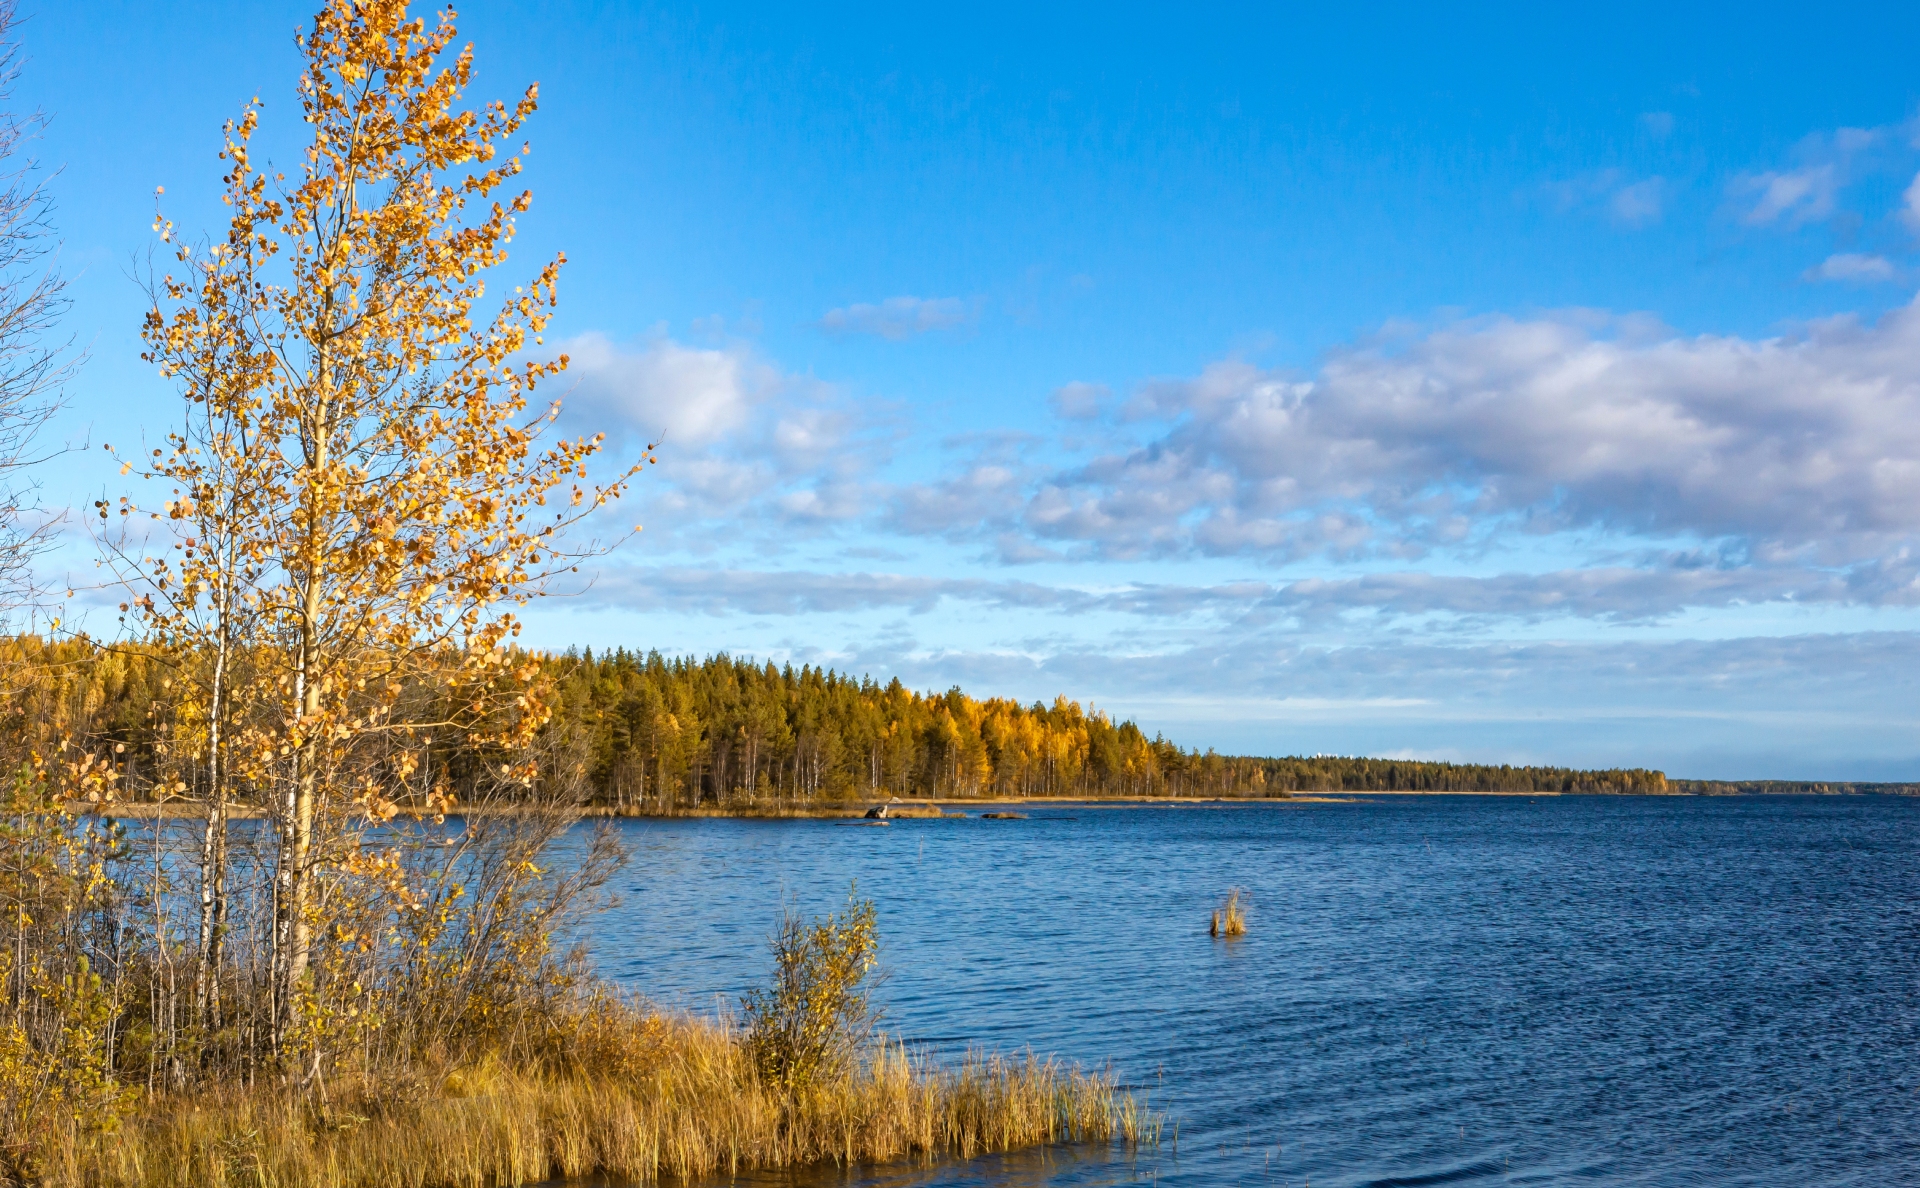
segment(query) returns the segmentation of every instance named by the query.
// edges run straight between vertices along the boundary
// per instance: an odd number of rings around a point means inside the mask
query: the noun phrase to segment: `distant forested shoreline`
[[[1743,781],[1701,780],[1668,780],[1669,785],[1679,794],[1696,795],[1920,795],[1920,783],[1901,782],[1747,780]]]
[[[1251,757],[1190,748],[1062,696],[1050,704],[973,696],[957,688],[927,693],[812,666],[779,666],[721,655],[698,658],[617,649],[531,656],[534,682],[546,686],[546,753],[584,779],[586,802],[624,812],[655,813],[838,805],[890,798],[1149,797],[1281,797],[1305,793],[1428,792],[1663,794],[1771,790],[1757,786],[1669,780],[1659,770],[1597,770],[1349,757]],[[65,742],[115,757],[123,799],[194,799],[193,777],[161,759],[176,717],[178,658],[150,646],[16,637],[7,650],[41,675],[12,702],[12,747],[48,751]],[[450,735],[436,761],[456,776],[483,768],[486,759]],[[1842,785],[1805,785],[1791,790],[1836,790]]]
[[[1683,780],[1649,769],[1581,769],[1336,756],[1256,757],[1189,748],[1061,695],[1050,704],[971,695],[958,688],[927,693],[813,666],[782,666],[721,655],[699,658],[618,649],[596,652],[532,655],[552,716],[544,730],[549,756],[561,756],[586,783],[586,803],[622,812],[658,813],[846,805],[891,797],[940,799],[1064,797],[1168,797],[1278,798],[1311,793],[1425,792],[1665,795],[1920,794],[1920,783]],[[178,715],[177,658],[150,646],[19,637],[6,642],[9,660],[40,675],[11,700],[6,751],[50,753],[63,743],[115,756],[123,800],[195,799],[193,779],[180,780],[180,764],[161,762]],[[440,760],[455,775],[485,765],[464,741],[449,739]]]

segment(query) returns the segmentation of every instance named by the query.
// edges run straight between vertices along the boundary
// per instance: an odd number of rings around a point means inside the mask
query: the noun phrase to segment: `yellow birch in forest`
[[[501,264],[530,193],[506,193],[522,159],[502,151],[536,107],[537,87],[511,105],[461,106],[474,69],[470,48],[454,51],[450,10],[431,29],[399,0],[328,0],[299,44],[307,60],[299,95],[312,138],[295,177],[262,171],[250,146],[261,116],[257,100],[226,128],[224,198],[232,213],[225,238],[194,247],[156,218],[178,268],[161,280],[144,328],[148,359],[183,386],[197,427],[133,466],[176,487],[161,510],[182,540],[178,557],[151,562],[150,585],[173,596],[147,608],[185,629],[181,605],[210,598],[216,635],[250,658],[262,708],[232,747],[233,777],[263,793],[278,833],[274,980],[283,1028],[309,969],[316,918],[315,870],[358,860],[358,846],[336,845],[344,819],[386,820],[411,793],[444,807],[448,786],[428,774],[427,744],[435,731],[454,731],[507,757],[494,779],[531,781],[532,761],[513,758],[546,719],[526,664],[507,646],[519,629],[511,610],[600,546],[563,544],[562,533],[619,496],[638,465],[595,485],[587,472],[601,439],[549,440],[559,403],[529,414],[529,396],[567,363],[524,359],[552,315],[562,257],[507,295],[490,318],[477,312],[487,270]]]

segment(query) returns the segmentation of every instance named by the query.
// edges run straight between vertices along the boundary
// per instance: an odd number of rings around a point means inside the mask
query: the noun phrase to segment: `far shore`
[[[648,805],[613,806],[588,804],[579,810],[583,818],[675,819],[688,817],[845,820],[863,818],[870,809],[886,807],[889,819],[958,819],[970,815],[960,809],[999,811],[1029,807],[1077,807],[1097,809],[1147,808],[1171,805],[1192,807],[1329,803],[1353,803],[1366,794],[1308,792],[1278,797],[1198,797],[895,798],[816,805],[771,801],[722,805],[677,806],[664,810]],[[116,801],[100,803],[68,802],[67,809],[74,814],[136,819],[201,819],[207,814],[204,801],[172,800],[163,802]],[[517,815],[520,810],[510,805],[455,805],[444,814],[449,817]],[[267,814],[257,807],[234,805],[227,809],[228,818],[244,820],[264,818]]]
[[[1066,796],[977,798],[939,797],[892,798],[810,805],[773,801],[661,808],[647,804],[622,806],[588,805],[579,810],[584,818],[674,819],[679,818],[788,819],[846,820],[863,818],[870,809],[886,806],[889,819],[962,819],[971,815],[967,810],[999,812],[1031,808],[1127,809],[1171,806],[1209,808],[1260,805],[1350,804],[1397,797],[1479,797],[1532,798],[1580,795],[1682,797],[1788,794],[1851,795],[1873,794],[1920,795],[1920,784],[1792,784],[1767,782],[1725,783],[1706,781],[1677,781],[1668,791],[1636,793],[1566,793],[1559,791],[1497,791],[1462,789],[1388,789],[1303,791],[1273,796]],[[204,802],[172,799],[164,802],[117,801],[102,803],[70,802],[65,807],[74,814],[133,819],[202,819],[207,814]],[[512,816],[521,811],[512,805],[456,805],[445,814],[450,817]],[[254,806],[229,806],[227,816],[237,820],[260,819],[267,814]]]
[[[1135,809],[1170,806],[1212,808],[1258,805],[1354,804],[1390,797],[1473,797],[1540,798],[1581,794],[1551,791],[1413,790],[1304,791],[1273,797],[1216,796],[1071,796],[975,798],[895,798],[810,805],[774,801],[661,808],[651,805],[584,805],[580,815],[592,819],[623,818],[646,819],[702,818],[859,820],[871,809],[885,806],[889,819],[960,819],[972,815],[968,810],[999,812],[1033,808]],[[117,801],[102,803],[68,802],[67,809],[73,814],[132,819],[202,819],[207,814],[204,802],[172,799],[164,802]],[[1709,791],[1683,787],[1660,793],[1593,793],[1598,796],[1632,795],[1681,797],[1761,794],[1744,790],[1728,792],[1720,784]],[[511,816],[521,811],[512,806],[456,805],[445,814],[450,817]],[[1908,795],[1911,785],[1827,786],[1826,795],[1889,792]],[[259,819],[267,815],[255,806],[229,806],[227,816],[239,820]]]

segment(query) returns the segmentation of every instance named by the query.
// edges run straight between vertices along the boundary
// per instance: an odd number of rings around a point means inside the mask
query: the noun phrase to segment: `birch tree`
[[[213,660],[204,751],[219,780],[247,788],[269,808],[278,840],[273,972],[278,1035],[295,1019],[322,914],[316,872],[351,869],[360,852],[347,823],[387,820],[405,807],[445,808],[453,789],[432,761],[433,739],[452,734],[500,759],[487,778],[526,784],[539,776],[527,747],[547,717],[526,658],[510,646],[520,627],[513,611],[603,545],[566,534],[619,496],[638,465],[594,482],[588,469],[602,439],[558,436],[558,402],[530,403],[568,362],[534,357],[557,300],[561,257],[482,311],[489,271],[502,264],[531,193],[511,190],[525,151],[510,144],[537,105],[535,86],[511,104],[462,105],[474,73],[471,47],[456,50],[450,11],[431,28],[400,0],[329,0],[298,43],[306,58],[299,99],[311,140],[289,174],[257,161],[253,144],[262,113],[256,100],[225,131],[223,193],[231,212],[225,237],[190,244],[162,217],[155,228],[174,256],[145,321],[146,357],[181,387],[190,411],[188,428],[129,467],[172,485],[171,498],[153,512],[174,530],[176,553],[149,561],[146,611]],[[248,665],[249,712],[234,714],[230,664]],[[203,953],[219,933],[203,896]]]

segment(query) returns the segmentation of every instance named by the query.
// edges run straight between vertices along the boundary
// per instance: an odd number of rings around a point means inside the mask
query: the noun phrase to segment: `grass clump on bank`
[[[107,1135],[65,1127],[39,1178],[51,1188],[228,1188],[325,1184],[333,1188],[485,1188],[600,1173],[644,1183],[674,1177],[831,1161],[844,1163],[997,1152],[1048,1142],[1152,1141],[1158,1128],[1112,1080],[1030,1055],[1020,1060],[973,1053],[955,1067],[940,1067],[894,1043],[875,1044],[795,1090],[765,1075],[752,1044],[728,1023],[650,1013],[633,1003],[601,997],[580,1012],[537,1062],[512,1063],[490,1056],[463,1067],[413,1069],[410,1076],[359,1079],[336,1088],[325,1103],[275,1086],[151,1098]]]

